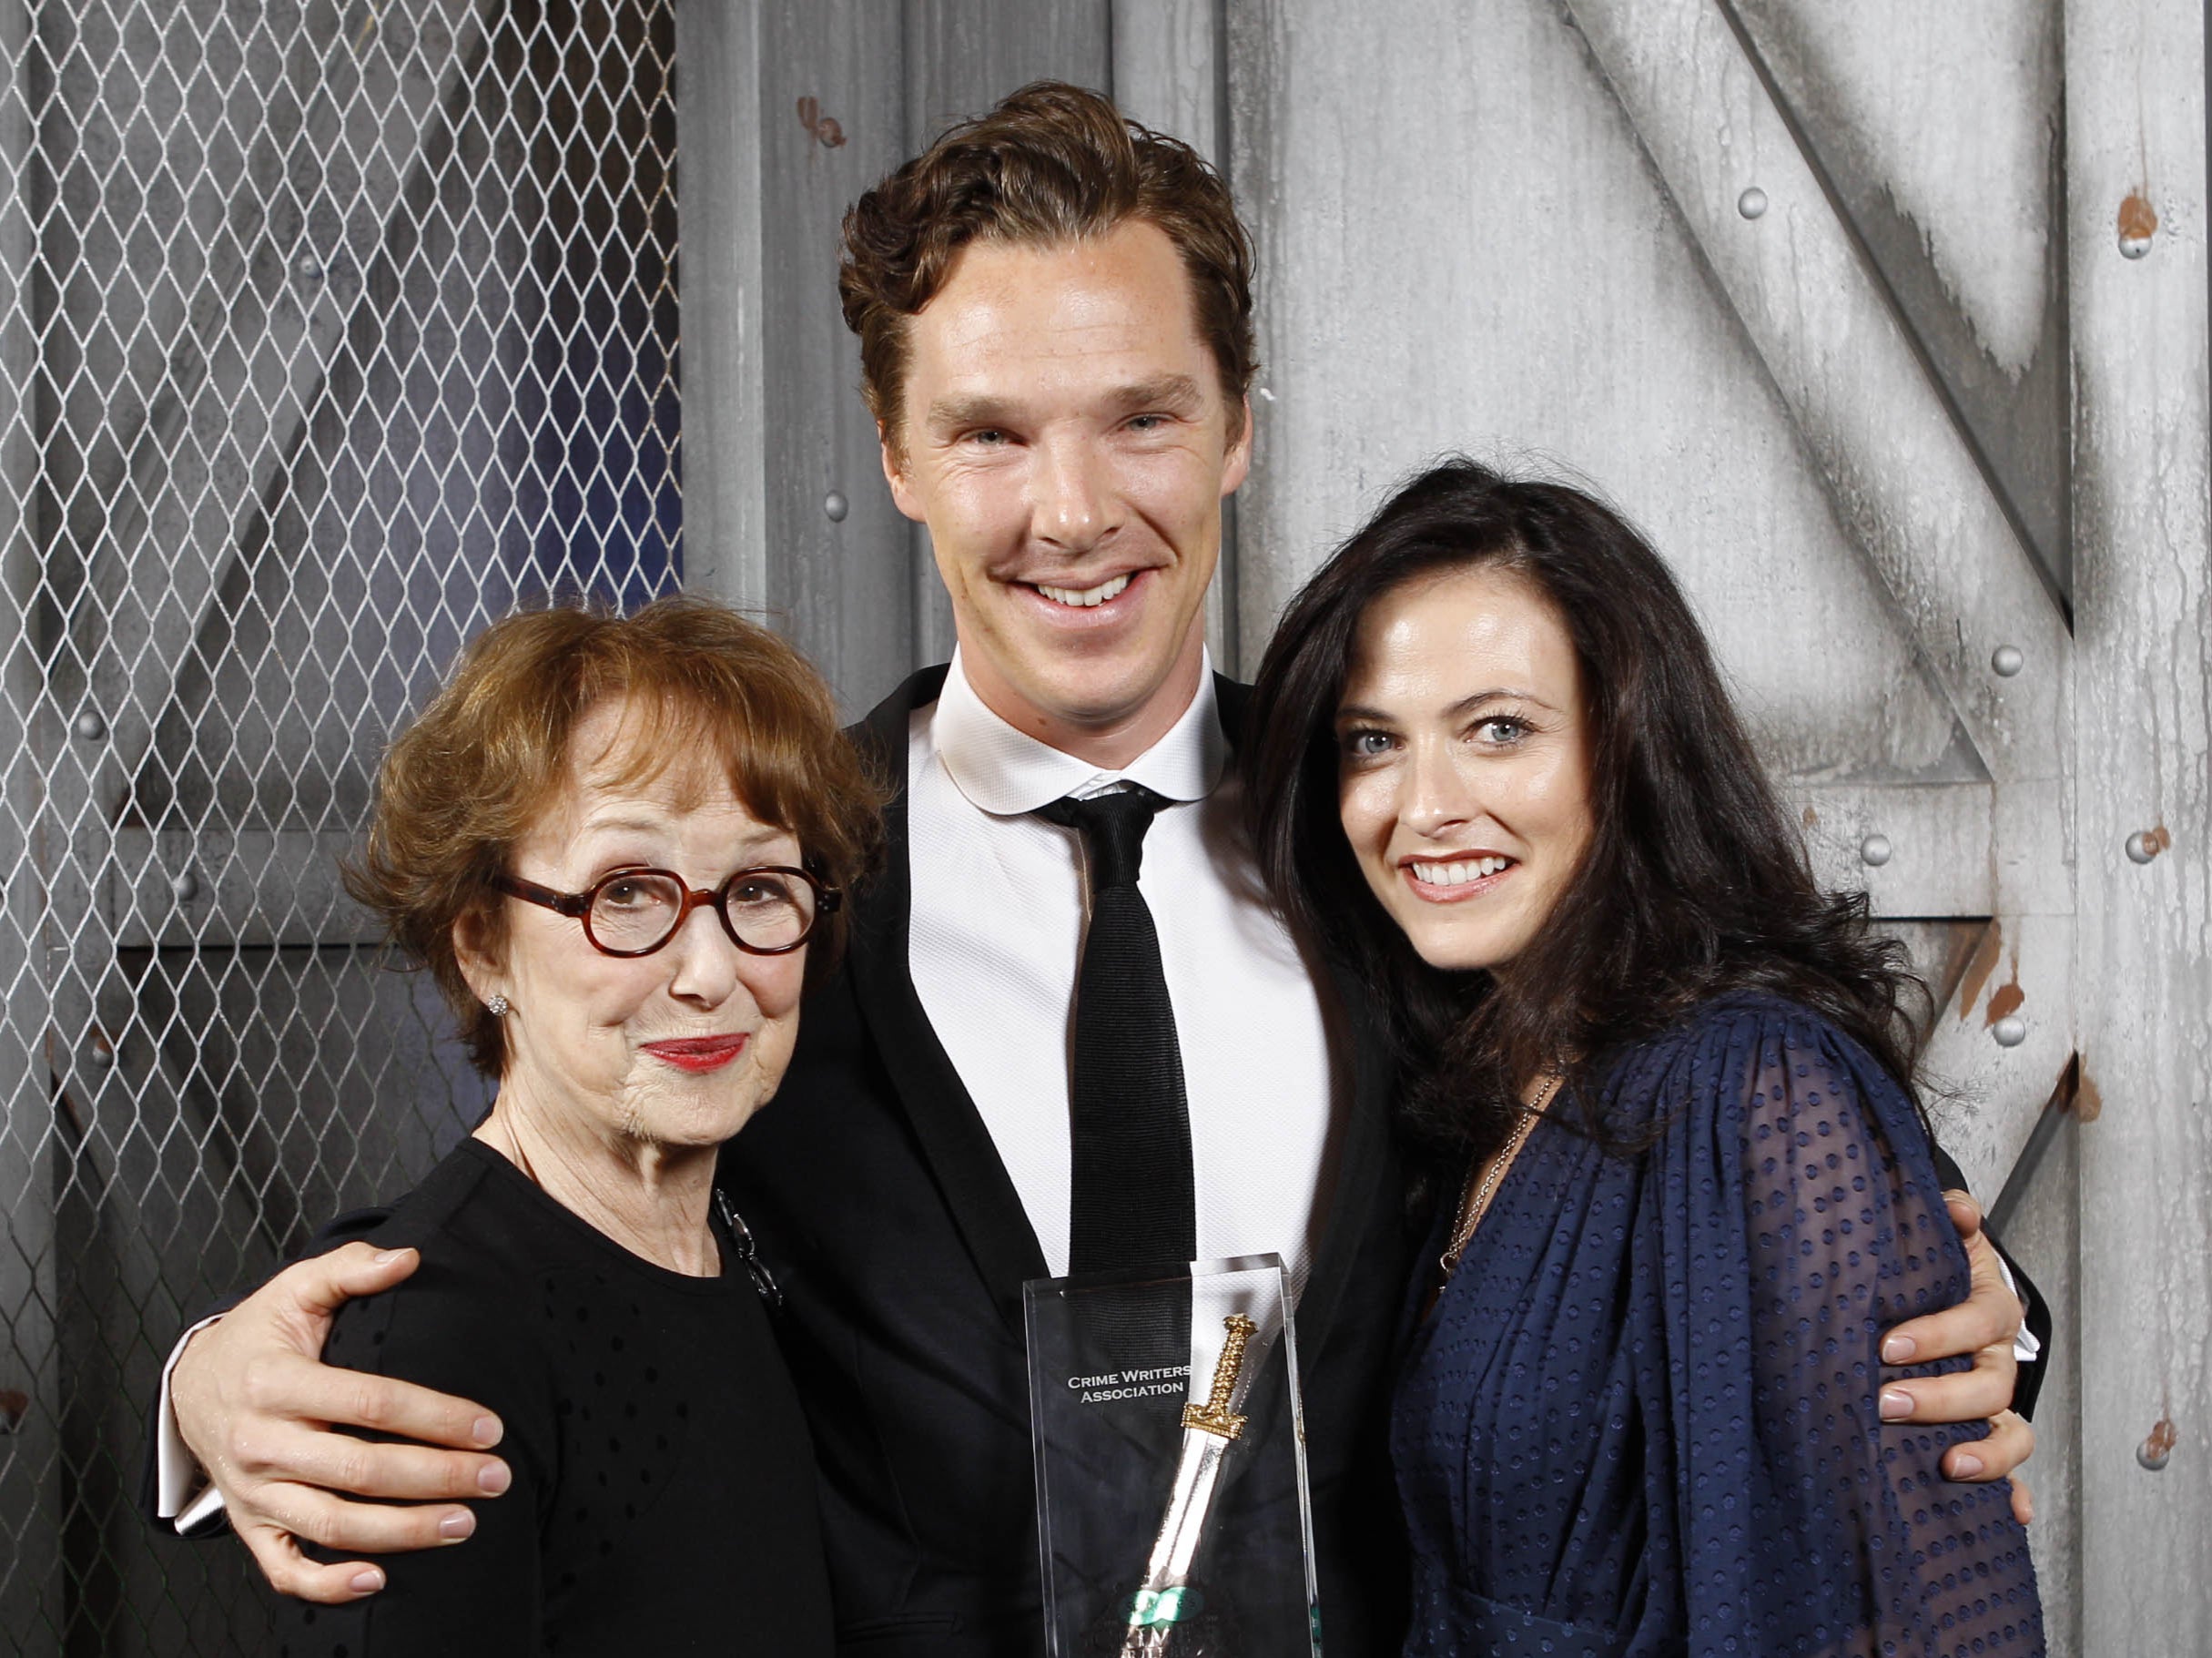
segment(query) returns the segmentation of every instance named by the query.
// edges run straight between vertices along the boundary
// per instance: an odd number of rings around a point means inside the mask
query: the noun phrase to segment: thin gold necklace
[[[1498,1182],[1531,1131],[1533,1125],[1562,1080],[1556,1074],[1548,1078],[1533,1101],[1523,1106],[1506,1145],[1493,1157],[1478,1184],[1472,1169],[1463,1193],[1448,1248],[1438,1257],[1441,1268],[1446,1278],[1454,1272],[1490,1203]]]

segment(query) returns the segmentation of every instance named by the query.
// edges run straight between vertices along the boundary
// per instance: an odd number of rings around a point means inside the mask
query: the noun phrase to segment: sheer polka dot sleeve
[[[1662,1219],[1666,1339],[1670,1347],[1682,1592],[1694,1653],[1845,1655],[2041,1653],[2043,1640],[2024,1532],[2010,1517],[2008,1486],[1949,1483],[1938,1461],[1950,1444],[1984,1434],[1984,1425],[1883,1424],[1878,1414],[1880,1336],[1897,1321],[1961,1301],[1969,1288],[1965,1254],[1943,1208],[1925,1130],[1907,1094],[1864,1052],[1823,1020],[1783,1003],[1761,1001],[1718,1012],[1669,1056],[1658,1189],[1676,1211]],[[1965,1368],[1961,1358],[1899,1374],[1928,1374]]]

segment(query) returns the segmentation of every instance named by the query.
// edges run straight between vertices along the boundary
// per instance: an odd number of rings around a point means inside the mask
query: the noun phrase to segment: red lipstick
[[[644,1043],[644,1051],[688,1073],[704,1073],[717,1070],[735,1061],[744,1051],[750,1038],[746,1032],[686,1039],[672,1039]]]

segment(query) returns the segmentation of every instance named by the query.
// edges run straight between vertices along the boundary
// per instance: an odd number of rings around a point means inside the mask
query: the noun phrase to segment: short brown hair
[[[490,950],[504,943],[503,903],[491,884],[567,778],[573,730],[589,713],[614,697],[634,698],[637,716],[621,782],[644,782],[670,765],[702,757],[718,764],[750,814],[797,837],[808,868],[836,887],[848,887],[862,874],[877,843],[880,789],[840,731],[829,687],[798,652],[771,631],[707,599],[685,595],[655,601],[626,617],[582,605],[521,614],[498,621],[467,646],[445,686],[390,746],[380,770],[377,802],[365,849],[344,870],[348,890],[385,923],[391,941],[429,971],[457,1016],[472,1063],[488,1076],[501,1075],[506,1055],[503,1025],[475,1000],[452,941],[455,923],[474,913]],[[842,911],[833,911],[807,951],[810,983],[833,962],[843,942]]]
[[[844,219],[838,287],[846,322],[860,340],[864,392],[870,410],[895,449],[900,438],[900,407],[907,365],[907,319],[919,312],[942,288],[961,251],[972,240],[1053,245],[1106,233],[1131,218],[1154,225],[1174,244],[1191,280],[1199,330],[1214,357],[1229,411],[1229,435],[1238,437],[1256,358],[1252,316],[1252,245],[1221,176],[1188,145],[1125,118],[1107,97],[1062,82],[1039,81],[1012,93],[986,116],[959,124],[858,199]]]

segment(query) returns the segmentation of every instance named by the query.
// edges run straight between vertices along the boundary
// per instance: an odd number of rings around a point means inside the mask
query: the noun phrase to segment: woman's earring
[[[495,993],[485,1004],[488,1012],[495,1018],[503,1018],[509,1011],[510,1005],[504,995]]]

